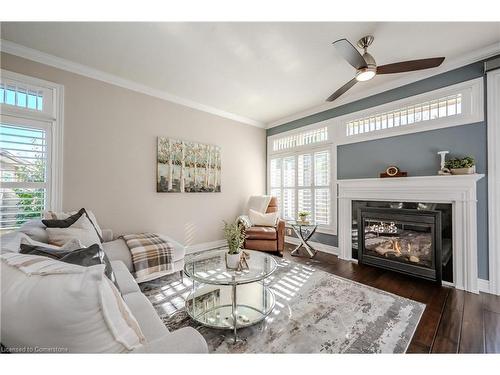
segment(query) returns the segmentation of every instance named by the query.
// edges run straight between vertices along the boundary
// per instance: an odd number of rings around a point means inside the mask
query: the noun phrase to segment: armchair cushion
[[[276,240],[277,238],[277,232],[275,227],[254,226],[249,228],[248,228],[245,233],[246,233],[246,239],[251,240]]]

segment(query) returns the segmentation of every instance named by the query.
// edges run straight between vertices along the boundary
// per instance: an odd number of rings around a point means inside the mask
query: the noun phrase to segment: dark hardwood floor
[[[440,287],[430,282],[409,277],[393,272],[340,260],[336,256],[320,252],[311,260],[306,256],[291,257],[290,252],[295,246],[286,244],[284,257],[300,263],[308,263],[321,270],[426,304],[425,310],[407,352],[412,353],[500,353],[500,297],[484,293],[478,295],[447,287]]]

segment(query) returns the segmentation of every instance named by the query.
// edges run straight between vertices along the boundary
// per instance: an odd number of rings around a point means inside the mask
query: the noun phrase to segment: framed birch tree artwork
[[[220,147],[212,145],[169,138],[163,137],[158,137],[157,148],[157,192],[221,192],[221,158]]]

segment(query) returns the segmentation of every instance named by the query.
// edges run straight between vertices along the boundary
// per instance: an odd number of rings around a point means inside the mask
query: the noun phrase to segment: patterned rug
[[[238,330],[240,341],[234,345],[231,331],[204,327],[191,320],[185,311],[184,304],[192,288],[192,282],[185,276],[182,281],[178,274],[165,277],[149,282],[141,284],[142,291],[151,301],[168,329],[173,330],[187,326],[195,327],[206,339],[210,352],[219,353],[405,353],[425,308],[424,304],[342,278],[316,269],[310,264],[303,265],[286,259],[276,258],[279,268],[265,281],[275,293],[276,301],[275,308],[265,320],[253,326]]]

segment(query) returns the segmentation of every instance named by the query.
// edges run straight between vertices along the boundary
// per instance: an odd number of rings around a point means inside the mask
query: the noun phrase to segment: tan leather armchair
[[[244,245],[245,249],[257,250],[262,251],[277,252],[279,256],[283,255],[284,248],[285,226],[285,221],[280,219],[279,218],[275,227],[253,226],[246,229],[246,233]],[[278,203],[276,197],[272,197],[265,213],[278,212]]]

